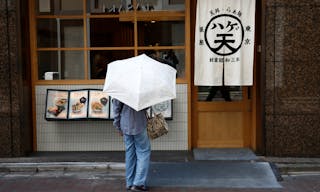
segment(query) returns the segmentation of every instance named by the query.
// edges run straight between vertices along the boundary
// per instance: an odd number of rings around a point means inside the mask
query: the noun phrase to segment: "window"
[[[241,101],[243,98],[242,92],[243,87],[239,86],[198,86],[198,101]]]
[[[169,64],[177,69],[177,79],[186,79],[186,37],[185,32],[186,26],[185,19],[187,16],[185,10],[186,5],[184,0],[173,1],[171,0],[35,0],[30,2],[30,7],[36,11],[30,13],[32,21],[30,29],[36,42],[32,50],[33,56],[32,61],[37,77],[36,82],[42,83],[49,82],[44,80],[62,80],[63,84],[67,80],[104,80],[107,68],[107,64],[118,59],[123,59],[135,56],[139,54],[145,53],[162,62]],[[80,81],[71,81],[75,83]]]

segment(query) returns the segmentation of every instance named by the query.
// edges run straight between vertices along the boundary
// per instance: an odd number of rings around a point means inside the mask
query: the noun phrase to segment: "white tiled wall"
[[[48,121],[44,119],[45,109],[46,93],[47,89],[61,89],[65,90],[86,89],[102,89],[102,85],[57,85],[47,86],[36,86],[36,112],[37,118],[36,122],[37,136],[37,147],[38,151],[120,151],[125,149],[121,138],[118,134],[116,130],[112,125],[112,121],[100,120],[61,121]],[[168,134],[151,142],[152,150],[188,150],[188,119],[187,84],[177,84],[177,97],[173,102],[173,120],[167,120],[170,129]]]

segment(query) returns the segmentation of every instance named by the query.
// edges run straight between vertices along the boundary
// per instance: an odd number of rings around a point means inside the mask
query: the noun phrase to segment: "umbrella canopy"
[[[107,92],[111,97],[115,98],[131,107],[137,111],[151,106],[164,101],[176,98],[176,71],[173,67],[155,60],[144,54],[138,56],[126,59],[111,62],[108,66],[104,87],[103,91]]]

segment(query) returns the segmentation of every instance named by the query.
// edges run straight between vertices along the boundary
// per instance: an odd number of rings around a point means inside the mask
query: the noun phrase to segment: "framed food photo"
[[[69,91],[67,90],[61,90],[51,89],[47,89],[46,98],[45,118],[47,120],[65,120],[67,119],[68,111],[68,97]]]
[[[173,102],[172,100],[168,100],[163,102],[162,102],[152,106],[152,113],[159,114],[157,113],[162,113],[165,118],[165,119],[172,120],[173,116],[172,115],[173,111],[173,107],[172,106]]]
[[[107,93],[102,91],[103,90],[99,90],[91,89],[93,90],[89,90],[89,94],[88,113],[88,118],[105,119],[109,119],[109,109],[110,103],[109,101],[110,99]]]
[[[68,119],[82,119],[87,118],[88,110],[88,90],[72,90],[70,91],[69,92],[69,104],[68,115]]]

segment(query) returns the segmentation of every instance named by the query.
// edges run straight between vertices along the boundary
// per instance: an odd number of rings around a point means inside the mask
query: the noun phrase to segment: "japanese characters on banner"
[[[255,8],[255,0],[197,0],[197,10],[195,34],[195,71],[194,84],[201,86],[220,86],[224,85],[237,86],[249,86],[253,84],[253,72],[254,50]]]

